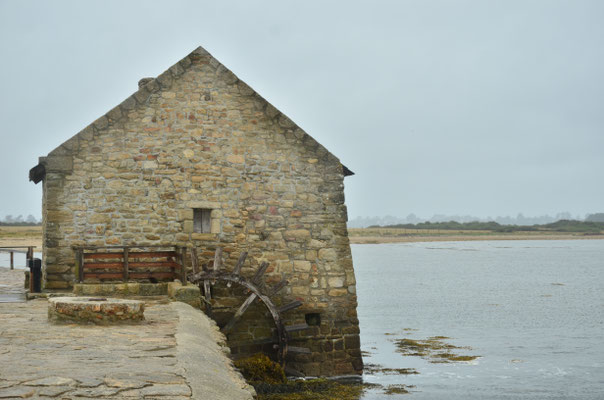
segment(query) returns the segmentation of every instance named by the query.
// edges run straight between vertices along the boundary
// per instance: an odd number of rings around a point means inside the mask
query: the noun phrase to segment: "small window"
[[[194,218],[193,231],[196,233],[211,233],[211,209],[194,209]]]
[[[305,315],[305,318],[307,325],[312,326],[320,326],[321,324],[321,317],[319,313],[309,313]]]

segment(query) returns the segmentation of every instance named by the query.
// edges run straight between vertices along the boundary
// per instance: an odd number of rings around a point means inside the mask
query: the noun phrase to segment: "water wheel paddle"
[[[247,257],[247,251],[241,254],[232,272],[225,271],[222,266],[222,250],[219,246],[215,252],[212,270],[208,268],[207,264],[202,266],[202,271],[199,270],[196,248],[191,248],[191,257],[193,265],[193,274],[188,277],[189,281],[198,285],[204,294],[207,314],[212,317],[212,287],[219,282],[224,283],[229,288],[234,284],[247,290],[249,294],[221,330],[225,335],[231,332],[251,305],[258,300],[266,307],[274,323],[276,335],[269,338],[258,338],[247,344],[273,344],[273,349],[277,351],[277,361],[284,367],[287,353],[297,353],[310,354],[310,349],[288,345],[290,333],[307,329],[309,325],[305,323],[296,325],[284,326],[282,314],[301,306],[303,302],[296,300],[278,307],[270,298],[278,293],[289,283],[286,279],[282,280],[265,292],[261,289],[265,273],[269,265],[267,262],[262,262],[250,280],[241,275],[241,269]],[[296,375],[296,371],[289,370],[290,373]]]

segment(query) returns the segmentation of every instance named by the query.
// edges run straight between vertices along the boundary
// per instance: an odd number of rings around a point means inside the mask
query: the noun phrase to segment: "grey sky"
[[[200,45],[341,159],[356,175],[345,180],[349,216],[431,214],[514,215],[519,212],[531,215],[569,211],[574,214],[604,211],[604,1],[486,1],[301,1],[102,1],[0,1],[0,122],[0,215],[40,214],[41,187],[27,181],[27,173],[37,160],[134,92],[139,78],[157,75]]]

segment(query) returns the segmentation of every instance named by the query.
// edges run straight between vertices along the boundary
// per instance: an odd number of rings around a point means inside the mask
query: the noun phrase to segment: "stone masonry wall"
[[[71,289],[74,280],[75,258],[72,245],[140,245],[173,244],[201,249],[203,257],[210,257],[217,245],[223,247],[226,268],[231,269],[242,251],[250,252],[241,274],[250,277],[262,260],[271,263],[266,275],[267,286],[286,278],[291,282],[278,296],[277,304],[299,299],[305,303],[303,307],[286,314],[286,324],[303,323],[307,313],[320,313],[321,324],[297,335],[296,346],[310,347],[313,354],[297,356],[289,365],[309,375],[336,375],[360,373],[362,366],[356,305],[355,280],[346,225],[347,217],[343,191],[343,168],[339,160],[273,107],[200,47],[156,79],[151,81],[125,101],[41,160],[46,168],[43,197],[45,288],[54,290]],[[211,233],[193,233],[193,212],[195,208],[211,209]]]

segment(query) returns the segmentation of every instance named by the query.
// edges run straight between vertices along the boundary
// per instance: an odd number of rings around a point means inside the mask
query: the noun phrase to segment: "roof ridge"
[[[239,92],[242,96],[254,97],[258,107],[271,120],[275,122],[283,129],[292,134],[298,139],[302,140],[306,146],[313,148],[319,158],[331,158],[339,163],[339,159],[285,115],[239,78],[201,46],[197,46],[193,51],[170,67],[165,71],[141,87],[135,92],[120,103],[50,152],[47,156],[63,156],[72,155],[79,147],[79,137],[88,140],[106,130],[121,120],[128,117],[128,112],[138,106],[142,106],[147,102],[151,95],[161,90],[170,89],[175,79],[179,77],[200,57],[207,57],[209,65],[215,69],[217,78],[222,79],[226,84],[237,85]]]

